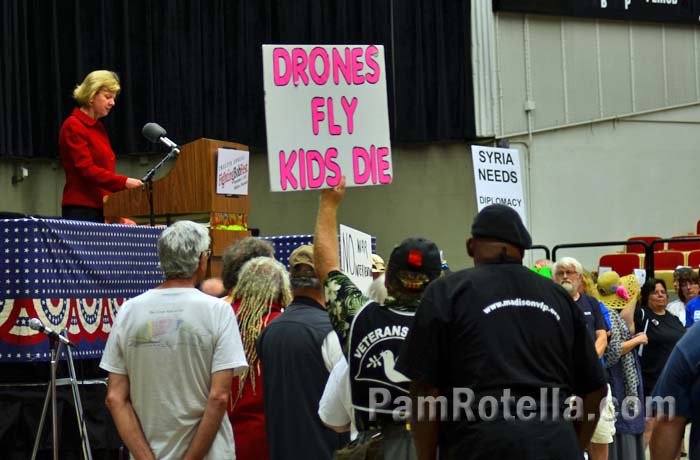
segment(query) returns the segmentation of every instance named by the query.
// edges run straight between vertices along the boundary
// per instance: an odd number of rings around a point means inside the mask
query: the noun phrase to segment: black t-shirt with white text
[[[509,420],[505,414],[490,420],[480,416],[470,422],[462,413],[453,421],[454,414],[440,424],[440,458],[480,459],[501,458],[534,458],[569,459],[579,455],[573,424],[560,418],[553,421],[552,412],[561,415],[565,408],[562,400],[573,393],[582,396],[605,385],[606,380],[592,340],[587,332],[585,316],[562,287],[518,264],[486,264],[455,273],[432,283],[428,288],[416,313],[414,324],[406,340],[397,365],[398,370],[411,378],[437,387],[454,407],[455,389],[473,391],[472,413],[479,414],[478,404],[501,398],[506,390],[516,399],[533,398],[540,411],[535,420]],[[542,390],[548,396],[541,400]]]

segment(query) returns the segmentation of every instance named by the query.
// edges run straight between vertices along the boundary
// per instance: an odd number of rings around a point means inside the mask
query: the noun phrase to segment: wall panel
[[[563,63],[561,47],[560,19],[555,17],[533,17],[528,17],[530,35],[531,75],[535,110],[533,111],[534,127],[539,128],[566,124],[564,97],[564,84]]]
[[[599,86],[598,71],[599,61],[597,53],[596,28],[578,21],[563,18],[561,22],[566,70],[568,107],[567,122],[575,122],[593,119],[599,116]]]
[[[503,138],[532,131],[547,130],[563,126],[673,107],[700,101],[700,71],[697,26],[620,21],[510,13],[494,13],[497,73],[499,77],[496,90],[496,114],[492,117],[502,121],[491,129],[480,127],[478,136]],[[533,103],[532,126],[528,127],[525,107],[529,99]],[[482,5],[491,2],[482,0],[476,3]],[[480,14],[481,21],[489,16]],[[480,107],[476,110],[495,109]]]

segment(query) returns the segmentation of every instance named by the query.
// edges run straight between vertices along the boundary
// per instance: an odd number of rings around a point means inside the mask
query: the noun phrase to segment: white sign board
[[[347,186],[365,186],[391,183],[393,175],[391,152],[383,45],[378,45],[262,45],[267,143],[270,184],[271,191],[292,191],[328,188],[338,185],[344,174]]]
[[[372,281],[371,247],[371,236],[350,227],[344,225],[340,225],[340,267],[342,272],[346,274],[363,293],[366,293]]]
[[[219,148],[217,158],[216,189],[216,194],[231,195],[248,195],[249,169],[249,152],[239,150],[223,148]]]
[[[520,155],[518,149],[509,149],[471,145],[478,211],[491,204],[503,204],[514,208],[519,214],[526,225],[526,212],[523,192],[522,175],[520,164]]]

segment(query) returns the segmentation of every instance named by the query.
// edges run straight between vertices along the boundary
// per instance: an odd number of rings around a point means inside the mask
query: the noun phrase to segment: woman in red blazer
[[[79,105],[64,122],[59,133],[59,148],[61,161],[66,177],[62,200],[62,216],[67,219],[104,222],[103,207],[103,197],[126,188],[135,188],[143,185],[141,180],[115,174],[115,155],[112,149],[103,123],[99,120],[109,114],[115,103],[115,99],[120,89],[118,76],[113,72],[105,70],[97,70],[88,74],[80,85],[75,88],[73,96]]]

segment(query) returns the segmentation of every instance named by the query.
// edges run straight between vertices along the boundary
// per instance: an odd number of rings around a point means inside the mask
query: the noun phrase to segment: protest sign
[[[372,249],[371,236],[365,233],[344,225],[340,225],[340,267],[342,272],[346,274],[363,293],[366,293],[372,281],[372,266],[371,259]]]
[[[271,191],[290,191],[329,188],[338,185],[344,174],[348,187],[386,184],[391,183],[393,174],[391,155],[383,45],[262,45],[268,161]]]
[[[510,149],[471,145],[478,211],[491,204],[502,204],[512,207],[518,212],[524,223],[526,223],[525,203],[523,193],[522,176],[519,151],[515,149]]]

